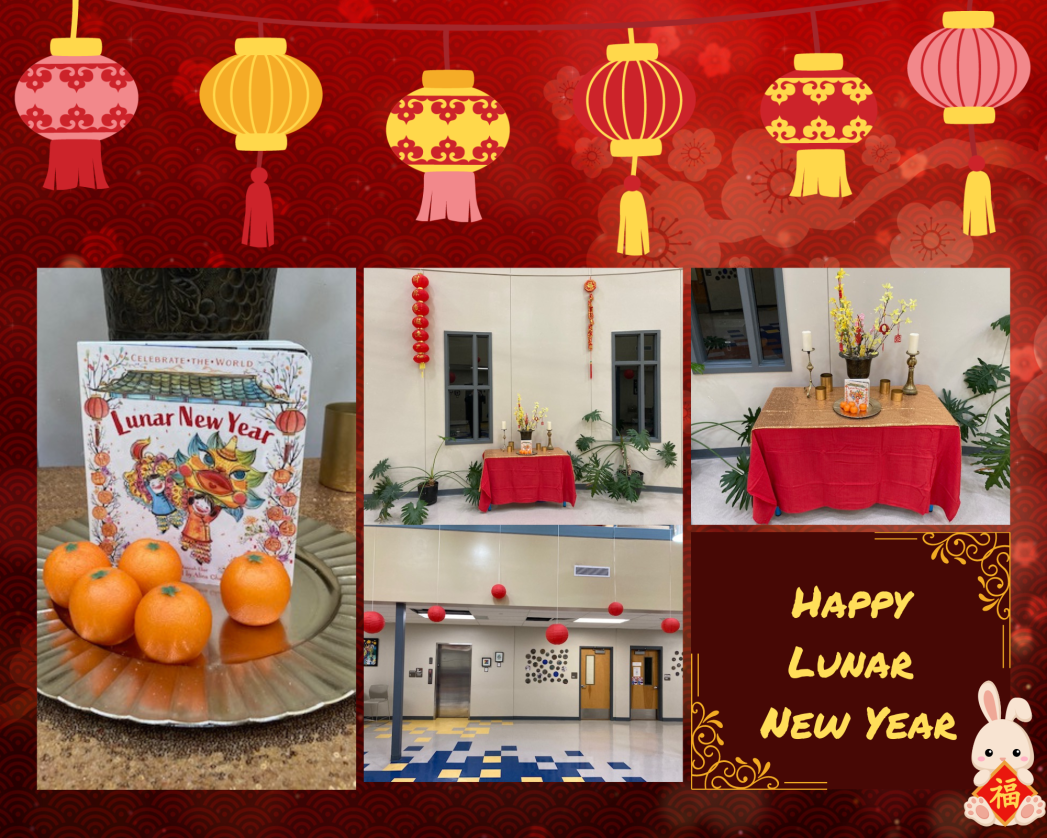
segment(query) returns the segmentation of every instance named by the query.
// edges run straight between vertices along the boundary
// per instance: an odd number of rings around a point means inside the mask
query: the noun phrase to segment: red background
[[[8,569],[1,593],[0,674],[0,766],[10,791],[0,807],[0,825],[36,835],[247,835],[362,831],[393,835],[514,835],[534,821],[545,835],[825,835],[981,831],[962,816],[962,797],[954,793],[860,792],[697,795],[677,786],[531,789],[525,786],[412,792],[394,787],[352,794],[102,793],[32,795],[35,774],[32,543],[35,536],[35,268],[39,265],[585,265],[620,264],[613,248],[622,161],[589,176],[571,163],[583,134],[574,119],[556,120],[543,89],[567,65],[586,72],[623,31],[451,35],[452,65],[476,69],[478,86],[499,97],[513,123],[506,157],[476,176],[483,221],[469,226],[415,222],[422,176],[396,161],[384,143],[384,118],[398,95],[416,88],[422,71],[443,64],[439,35],[268,27],[316,70],[325,88],[324,107],[309,126],[291,137],[289,150],[265,155],[277,213],[277,246],[262,252],[240,246],[243,198],[253,160],[201,114],[194,92],[207,69],[231,53],[234,37],[255,35],[256,26],[163,14],[82,0],[80,35],[103,37],[106,54],[124,64],[137,80],[142,98],[132,125],[102,145],[111,190],[50,193],[41,188],[47,164],[46,141],[28,132],[10,104],[0,112],[0,258],[2,267],[5,473],[0,483]],[[853,222],[846,214],[852,200],[815,199],[768,210],[749,178],[770,155],[760,138],[759,102],[766,85],[812,44],[807,17],[687,27],[654,33],[672,51],[662,55],[693,79],[699,103],[688,129],[710,128],[722,161],[694,182],[668,164],[673,142],[641,172],[656,217],[653,236],[659,264],[846,265],[922,264],[913,231],[928,221],[946,226],[955,243],[926,263],[1005,266],[1012,268],[1014,404],[1026,386],[1044,387],[1032,340],[1046,309],[1044,181],[1047,12],[1038,0],[986,5],[1031,54],[1034,74],[1024,92],[978,132],[994,187],[998,234],[975,242],[960,238],[949,205],[961,203],[966,159],[964,131],[942,125],[939,112],[914,95],[903,72],[906,55],[956,3],[898,0],[887,4],[820,15],[822,49],[844,52],[848,67],[876,90],[880,114],[873,134],[893,136],[899,159],[881,180],[857,150],[847,152],[851,186],[866,198]],[[784,8],[800,1],[603,3],[428,2],[369,0],[183,2],[194,8],[299,19],[491,23],[663,19]],[[1032,736],[1043,752],[1047,697],[1044,675],[1044,455],[1014,429],[1014,688],[1033,704]],[[15,0],[2,7],[0,72],[9,98],[22,71],[48,52],[49,38],[67,35],[68,0]],[[1038,429],[1043,410],[1030,405],[1027,428]]]

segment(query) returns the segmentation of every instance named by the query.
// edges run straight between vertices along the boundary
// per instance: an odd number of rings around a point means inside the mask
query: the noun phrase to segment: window
[[[446,434],[454,443],[476,443],[491,442],[491,390],[492,382],[491,363],[492,353],[491,349],[492,337],[490,333],[471,333],[445,332]]]
[[[784,350],[788,345],[782,273],[780,269],[762,268],[692,268],[691,292],[692,304],[692,360],[705,365],[705,373],[730,372],[791,371],[790,355]]]
[[[660,440],[659,332],[612,332],[613,395],[612,408],[612,422],[616,439],[631,429],[638,431],[642,428],[646,429],[652,440]]]

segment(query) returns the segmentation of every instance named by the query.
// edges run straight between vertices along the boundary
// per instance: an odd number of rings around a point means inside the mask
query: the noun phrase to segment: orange
[[[278,620],[288,604],[291,594],[291,582],[286,570],[275,556],[259,552],[249,552],[235,558],[229,564],[222,575],[220,587],[222,601],[230,617],[243,624],[253,626],[267,625]]]
[[[135,612],[142,598],[138,585],[130,575],[116,568],[95,570],[83,576],[73,586],[69,602],[69,609],[74,629],[84,639],[100,645],[111,646],[127,641],[135,632]]]
[[[158,585],[182,581],[182,564],[177,550],[168,543],[146,539],[141,539],[129,545],[124,551],[117,566],[129,574],[138,584],[143,596],[150,590]]]
[[[176,582],[153,588],[143,597],[134,618],[134,629],[137,642],[144,654],[152,660],[169,664],[182,664],[197,658],[206,646],[212,629],[212,612],[204,596],[187,584]]]
[[[42,572],[43,582],[51,598],[56,605],[68,608],[70,594],[75,583],[84,575],[91,571],[111,567],[109,559],[105,552],[99,547],[90,542],[68,542],[55,547],[45,561]]]

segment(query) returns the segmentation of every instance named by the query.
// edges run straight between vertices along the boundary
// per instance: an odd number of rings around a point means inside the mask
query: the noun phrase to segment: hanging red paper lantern
[[[413,338],[417,341],[428,341],[429,335],[427,331],[423,329],[416,329],[412,334]]]
[[[412,312],[417,315],[428,315],[430,311],[429,307],[426,303],[420,302],[416,302],[412,307]]]
[[[791,197],[802,197],[816,194],[828,197],[840,197],[852,194],[848,183],[844,150],[864,140],[871,131],[877,115],[876,99],[868,85],[859,78],[843,70],[844,57],[837,53],[802,53],[794,55],[794,72],[783,75],[767,88],[761,108],[761,117],[767,131],[781,145],[796,149],[796,172]]]
[[[85,413],[93,420],[99,421],[107,416],[110,410],[108,403],[104,398],[97,396],[92,396],[85,401],[84,406]]]
[[[363,626],[364,632],[371,634],[377,634],[383,630],[385,623],[384,617],[378,612],[372,611],[366,611],[363,616]]]
[[[679,69],[658,60],[659,48],[656,43],[635,43],[633,29],[628,29],[629,43],[608,45],[606,52],[608,62],[584,75],[576,84],[573,97],[575,115],[583,127],[609,140],[611,157],[631,158],[631,168],[620,203],[620,224],[617,252],[632,256],[645,255],[649,249],[648,217],[637,169],[639,157],[658,156],[662,153],[661,138],[687,122],[693,113],[695,97],[691,82]]]
[[[429,284],[429,280],[424,274],[418,273],[413,276],[411,281],[414,288],[411,296],[415,301],[412,307],[413,318],[411,323],[416,327],[412,335],[415,341],[413,348],[414,353],[413,362],[418,364],[421,374],[424,375],[425,366],[429,361],[428,351],[429,347],[427,343],[430,334],[425,329],[429,324],[427,317],[429,310],[427,303],[430,297],[429,293],[426,289]]]
[[[413,346],[414,351],[419,354],[427,353],[429,347],[427,343],[423,341],[417,341]]]
[[[608,607],[608,613],[612,616],[616,617],[622,614],[624,610],[624,606],[619,602],[616,601],[611,603]]]
[[[302,431],[306,424],[306,419],[304,414],[300,411],[296,409],[286,409],[277,415],[275,422],[277,429],[282,433],[289,436],[296,434]]]
[[[662,631],[668,634],[676,633],[680,627],[680,623],[676,618],[668,617],[662,621],[661,626]]]
[[[506,595],[506,587],[500,584],[496,584],[492,587],[491,592],[492,596],[496,599],[503,599]]]
[[[429,284],[429,279],[423,274],[419,273],[412,276],[412,284],[417,288],[426,288]]]
[[[432,622],[442,622],[446,616],[445,610],[440,605],[433,605],[427,611],[427,617]]]
[[[628,369],[623,370],[623,374],[624,378],[628,380],[632,380],[635,375],[635,371],[627,368]]]
[[[414,363],[418,364],[423,372],[425,366],[430,360],[429,354],[421,353],[416,353],[413,359]]]
[[[423,302],[427,302],[429,299],[429,293],[425,289],[421,288],[416,288],[412,293],[412,298],[416,301]]]
[[[568,629],[562,624],[558,623],[554,623],[547,627],[545,634],[548,642],[554,645],[562,645],[568,638]]]
[[[421,316],[417,316],[413,318],[412,323],[416,328],[426,328],[429,324],[428,318]]]
[[[985,161],[977,152],[973,125],[994,123],[995,109],[1016,97],[1027,83],[1031,68],[1029,56],[1021,44],[1011,36],[994,28],[994,14],[986,11],[955,11],[943,13],[943,28],[925,37],[914,49],[908,61],[908,74],[913,87],[921,97],[943,109],[944,123],[951,125],[969,125],[971,154],[964,198],[964,232],[974,237],[995,232],[990,179],[984,171]]]

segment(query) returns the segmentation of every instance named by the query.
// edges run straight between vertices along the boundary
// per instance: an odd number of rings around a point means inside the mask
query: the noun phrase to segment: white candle
[[[552,429],[552,424],[550,420],[548,423],[547,421],[547,427],[548,431],[551,431]]]
[[[802,331],[802,350],[806,352],[813,351],[812,335],[811,331]]]
[[[909,337],[908,348],[908,354],[916,354],[918,350],[918,345],[919,333],[910,333]]]
[[[505,420],[504,419],[501,423],[501,426],[502,430],[506,430],[507,426],[507,424]]]

